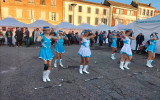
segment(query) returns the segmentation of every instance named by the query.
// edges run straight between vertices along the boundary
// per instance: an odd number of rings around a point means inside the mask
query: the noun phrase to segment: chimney
[[[133,0],[135,1],[136,4],[137,2],[137,0]]]
[[[151,3],[148,5],[152,7],[152,3]]]

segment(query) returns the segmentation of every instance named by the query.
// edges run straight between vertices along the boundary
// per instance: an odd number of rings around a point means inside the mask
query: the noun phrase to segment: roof
[[[131,5],[126,4],[117,2],[106,0],[106,2],[110,3],[110,5],[121,7],[129,8],[133,9],[137,9],[138,8],[134,7]]]
[[[155,10],[156,13],[160,13],[160,10]]]
[[[98,6],[101,6],[109,8],[109,7],[103,4],[99,3],[91,2],[83,0],[64,0],[67,1],[72,1],[84,3],[91,5],[90,4]]]
[[[150,7],[151,8],[155,8],[147,4],[138,2],[136,3],[134,0],[133,2],[139,6]]]

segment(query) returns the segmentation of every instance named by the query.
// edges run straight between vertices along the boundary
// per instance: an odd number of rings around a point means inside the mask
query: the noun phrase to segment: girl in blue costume
[[[112,52],[111,59],[115,60],[116,58],[115,57],[115,53],[117,49],[117,38],[121,38],[119,37],[117,37],[117,32],[114,32],[112,38],[113,41],[111,45],[112,49]]]
[[[87,30],[86,30],[84,31],[83,31],[80,37],[81,43],[81,48],[79,50],[78,55],[82,56],[81,57],[81,61],[79,70],[80,74],[83,74],[84,71],[86,73],[89,74],[88,70],[87,72],[90,57],[91,57],[90,43],[90,39],[94,38],[96,35],[92,33],[92,35],[88,36],[91,31]],[[83,64],[85,64],[84,68],[83,65]]]
[[[50,27],[48,26],[44,26],[43,29],[43,34],[40,35],[37,40],[38,41],[40,42],[41,40],[42,46],[42,47],[39,54],[39,58],[43,60],[44,65],[43,78],[43,82],[51,81],[49,77],[50,72],[51,68],[51,65],[53,57],[54,56],[51,48],[51,40],[53,39],[57,40],[61,38],[58,37],[60,36],[56,37],[48,35],[50,34]]]
[[[150,37],[150,44],[146,50],[147,52],[148,50],[148,57],[146,66],[152,68],[152,66],[153,68],[152,63],[155,57],[156,47],[157,40],[160,38],[156,35],[159,33],[152,33]]]
[[[59,30],[59,33],[58,31],[60,39],[57,41],[54,49],[56,52],[56,57],[54,65],[54,67],[58,67],[57,66],[58,59],[60,59],[60,66],[63,67],[62,60],[62,53],[66,52],[65,51],[63,43],[64,43],[64,39],[67,40],[68,40],[68,38],[65,34],[63,37],[62,33],[63,35],[63,31],[61,30]]]
[[[126,32],[123,32],[122,35],[123,40],[124,44],[120,52],[122,55],[122,57],[120,63],[120,69],[124,70],[124,68],[129,69],[131,68],[128,68],[128,64],[129,64],[132,58],[131,42],[132,39],[133,41],[135,38],[134,33],[132,34],[130,34],[134,31],[130,30],[126,30]],[[124,63],[125,61],[125,65]]]

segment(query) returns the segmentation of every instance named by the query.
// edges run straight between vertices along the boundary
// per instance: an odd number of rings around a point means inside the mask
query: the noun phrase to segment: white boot
[[[49,77],[49,75],[51,72],[52,71],[48,70],[47,69],[46,80],[50,82],[51,81]]]
[[[79,71],[81,75],[82,74],[83,74],[82,68],[83,70],[83,65],[80,65]]]
[[[147,60],[147,62],[146,66],[150,68],[154,67],[151,65],[152,60]]]
[[[43,82],[47,82],[46,77],[47,71],[43,71]]]
[[[60,61],[60,66],[63,67],[62,60],[61,58]]]
[[[153,67],[152,64],[153,60],[150,60],[150,64],[152,68]]]
[[[128,64],[131,62],[125,62],[124,67],[125,68],[129,70],[131,68],[128,68]]]
[[[124,62],[120,62],[120,69],[124,70]]]
[[[117,59],[115,57],[115,53],[111,55],[111,59],[113,60]]]
[[[56,58],[54,65],[55,69],[57,66],[58,58],[57,60]]]
[[[87,72],[88,66],[89,65],[85,65],[83,71],[84,72],[88,74],[89,74],[88,70]]]

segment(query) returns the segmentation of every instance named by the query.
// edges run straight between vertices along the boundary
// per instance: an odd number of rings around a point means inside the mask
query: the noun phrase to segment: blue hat
[[[90,30],[84,30],[84,32],[88,32]]]
[[[63,31],[61,30],[57,31],[60,33],[63,33]]]
[[[45,26],[44,25],[43,30],[50,30],[50,27],[49,26]]]

